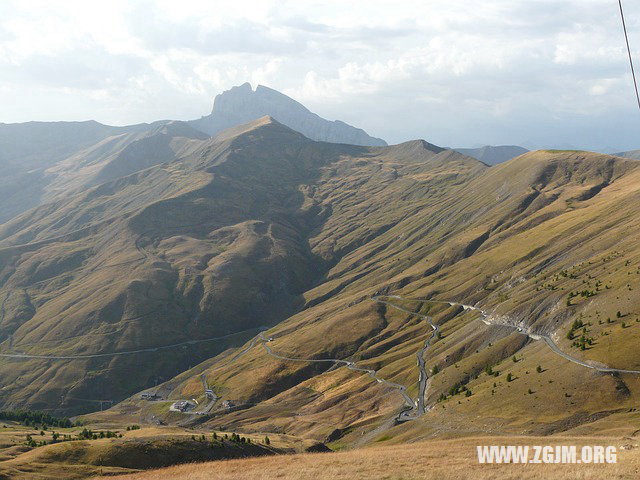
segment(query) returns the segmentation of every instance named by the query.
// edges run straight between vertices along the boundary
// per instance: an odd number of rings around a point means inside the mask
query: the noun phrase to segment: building
[[[185,400],[180,400],[173,403],[170,408],[170,411],[174,411],[185,412],[191,410],[195,408],[195,404],[189,401]]]

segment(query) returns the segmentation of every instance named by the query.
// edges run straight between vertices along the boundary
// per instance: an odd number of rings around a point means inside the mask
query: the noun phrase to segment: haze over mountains
[[[228,128],[269,115],[314,140],[361,145],[387,145],[383,140],[371,137],[362,130],[340,121],[330,122],[311,112],[298,102],[272,89],[259,85],[255,91],[246,83],[218,95],[215,100],[213,112],[208,116],[188,122],[159,121],[151,124],[142,124],[119,127],[104,125],[94,121],[74,122],[30,122],[18,124],[0,124],[0,171],[3,175],[0,185],[0,196],[4,199],[0,222],[5,221],[29,208],[54,199],[59,191],[69,193],[66,189],[89,185],[139,170],[145,167],[175,159],[188,139],[202,139]]]
[[[496,165],[528,152],[528,149],[518,146],[507,145],[503,146],[490,146],[486,146],[477,148],[455,148],[455,150],[465,155],[467,155],[477,159],[489,165]]]
[[[638,375],[587,367],[639,370],[640,301],[634,291],[640,287],[640,223],[634,209],[640,198],[640,164],[631,158],[578,151],[531,151],[492,167],[470,156],[419,139],[388,147],[316,141],[300,133],[308,124],[291,127],[268,115],[218,131],[237,111],[227,93],[217,98],[213,114],[195,122],[166,121],[127,127],[108,127],[95,122],[1,125],[3,216],[0,236],[0,408],[33,408],[69,415],[93,411],[101,399],[118,404],[91,419],[182,424],[289,435],[311,441],[350,446],[392,439],[399,442],[452,431],[545,434],[592,427],[596,420],[625,423],[640,394]],[[195,399],[213,409],[191,417],[168,410],[174,401]],[[232,94],[253,99],[259,93],[242,86]],[[399,413],[410,408],[413,416],[398,423]],[[155,395],[153,402],[139,398],[141,391]],[[203,133],[206,123],[216,135]]]
[[[618,153],[615,155],[622,157],[629,158],[637,160],[640,160],[640,150],[632,150],[634,151],[622,152]]]

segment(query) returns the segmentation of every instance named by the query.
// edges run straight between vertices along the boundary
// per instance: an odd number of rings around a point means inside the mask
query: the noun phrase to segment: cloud
[[[108,123],[133,123],[161,118],[191,119],[207,113],[216,93],[245,81],[266,84],[290,95],[324,117],[348,121],[394,143],[419,136],[440,144],[461,146],[482,143],[568,143],[580,146],[617,145],[622,149],[638,147],[631,132],[639,126],[616,5],[606,0],[486,0],[482,2],[431,0],[330,2],[165,0],[96,2],[27,0],[0,2],[0,74],[3,79],[0,100],[3,104],[2,121],[93,118]],[[640,59],[640,9],[630,3],[626,12],[634,54]]]

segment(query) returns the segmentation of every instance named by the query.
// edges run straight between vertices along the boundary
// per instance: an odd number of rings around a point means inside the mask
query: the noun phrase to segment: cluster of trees
[[[577,277],[574,272],[569,272],[569,271],[565,269],[560,272],[559,275],[565,278],[567,278],[576,279]],[[557,277],[556,278],[557,280]]]
[[[229,441],[234,443],[243,444],[251,444],[252,442],[250,438],[241,436],[235,433],[220,435],[213,431],[212,436],[212,446],[217,447],[224,447],[224,441]],[[191,437],[193,441],[198,441],[205,442],[206,438],[204,434],[197,438],[194,434]],[[266,445],[270,445],[270,440],[268,436],[265,436],[263,443]]]
[[[586,350],[587,346],[591,346],[593,343],[593,339],[589,337],[588,337],[584,334],[583,334],[571,344],[573,346],[583,351]]]
[[[35,428],[42,427],[43,430],[47,430],[48,427],[67,428],[75,426],[68,418],[62,418],[54,417],[47,413],[27,410],[18,410],[16,411],[0,411],[0,420],[20,422],[26,426]]]
[[[599,288],[599,284],[596,284],[596,291],[584,289],[584,290],[573,292],[573,291],[569,293],[567,299],[566,303],[567,307],[572,305],[571,300],[575,297],[580,296],[585,298],[589,298],[597,295],[597,292]]]
[[[496,377],[499,376],[499,372],[498,371],[494,371],[492,366],[490,365],[489,365],[485,367],[485,372],[488,376],[492,376]]]
[[[445,400],[450,396],[452,397],[461,393],[464,393],[466,397],[470,397],[472,394],[472,390],[468,389],[466,385],[459,383],[457,383],[451,387],[448,392],[448,395],[441,393],[440,397],[438,398],[438,402],[441,402]]]
[[[572,346],[580,349],[581,350],[586,350],[587,346],[593,345],[593,339],[586,334],[588,334],[587,325],[580,319],[574,321],[567,335],[567,339],[573,340]],[[578,338],[574,340],[577,330],[582,329],[582,333]]]
[[[26,434],[26,445],[32,448],[45,445],[76,440],[96,440],[99,438],[122,438],[122,433],[118,434],[117,432],[106,431],[94,432],[91,430],[85,428],[75,436],[68,434],[62,434],[53,431],[51,441],[43,440],[36,441],[31,434]],[[42,430],[40,432],[40,436],[44,436],[46,431]]]
[[[86,428],[82,428],[84,429],[76,436],[80,439],[89,440],[95,440],[99,438],[122,438],[122,433],[118,434],[117,432],[106,431],[94,432],[91,430]]]
[[[568,333],[567,334],[567,339],[572,340],[573,340],[576,331],[583,327],[583,333],[586,333],[586,327],[584,323],[581,319],[576,319],[573,323]]]

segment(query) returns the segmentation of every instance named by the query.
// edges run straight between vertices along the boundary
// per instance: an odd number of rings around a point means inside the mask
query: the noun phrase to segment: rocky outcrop
[[[259,84],[254,92],[249,83],[234,87],[216,96],[211,114],[189,122],[195,128],[210,135],[214,135],[223,130],[238,125],[250,122],[258,118],[268,115],[285,125],[303,134],[313,140],[356,145],[375,146],[383,146],[387,144],[384,140],[370,136],[363,130],[352,126],[340,121],[329,121],[310,111],[300,103],[285,95],[272,89]]]

